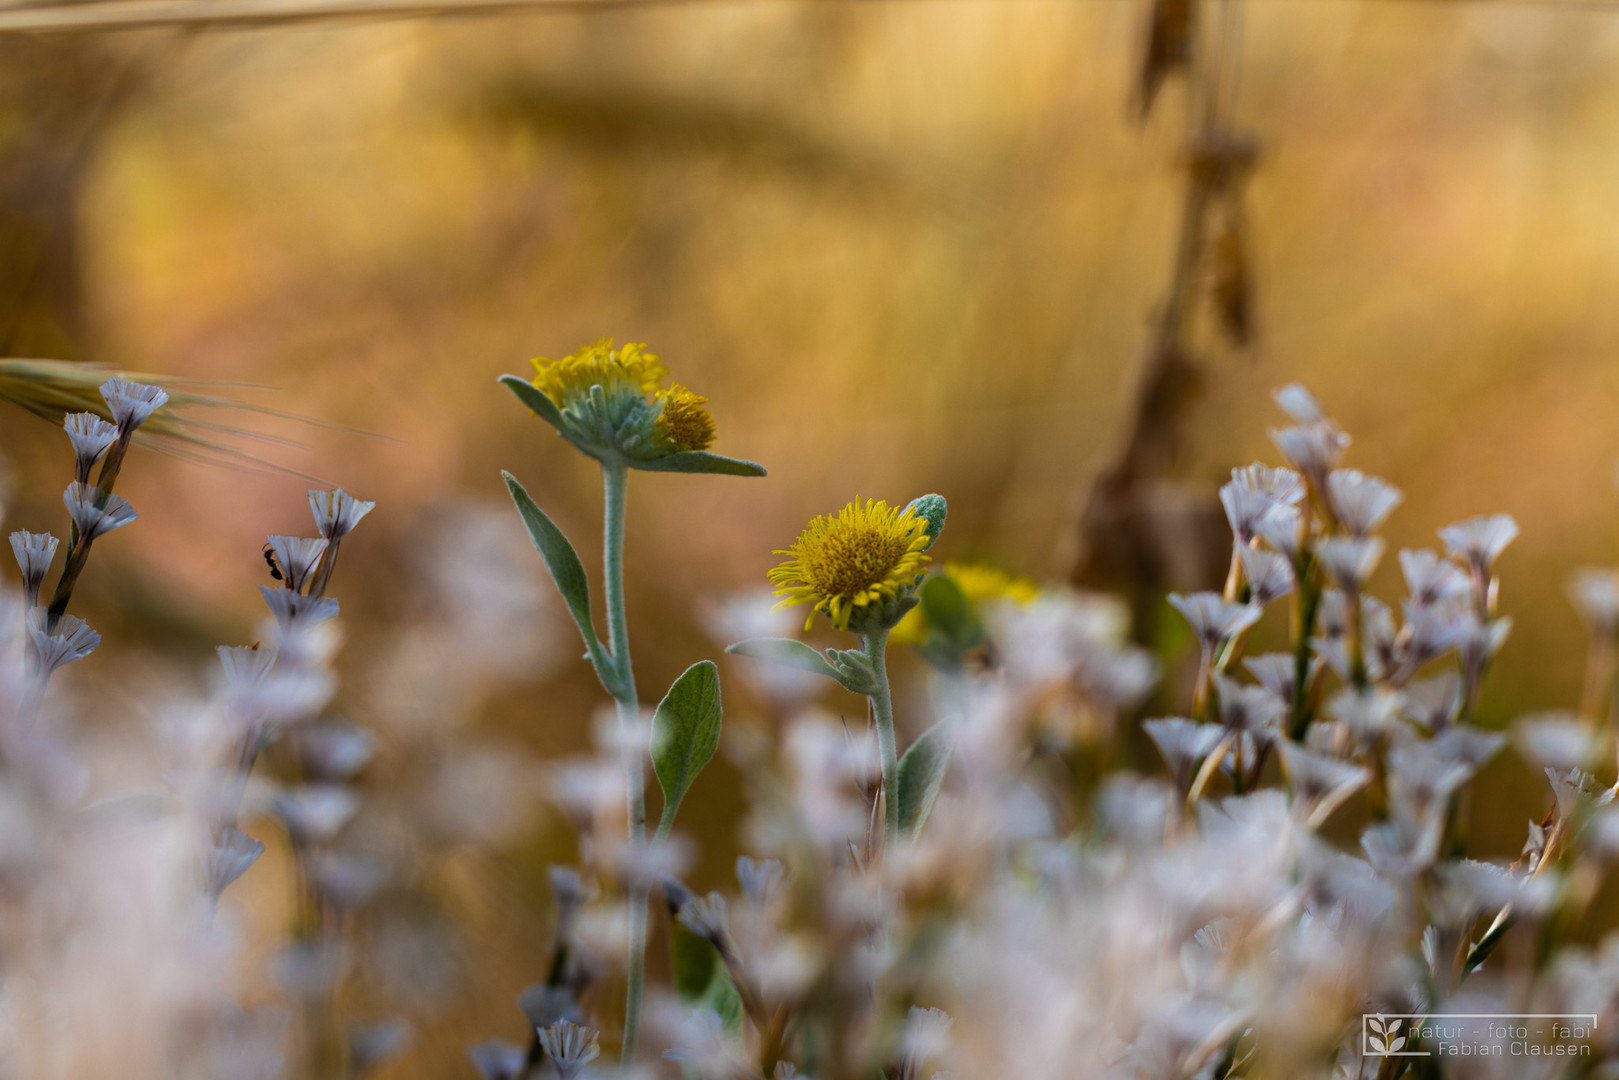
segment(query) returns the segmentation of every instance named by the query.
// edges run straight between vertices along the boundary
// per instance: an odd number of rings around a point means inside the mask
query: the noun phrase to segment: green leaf
[[[754,462],[726,457],[705,451],[684,451],[653,459],[645,460],[625,459],[629,466],[640,470],[691,473],[706,473],[756,477],[767,475],[765,468]]]
[[[919,592],[922,611],[929,624],[952,639],[964,638],[971,628],[972,618],[969,602],[958,584],[947,574],[940,573],[929,576],[922,585]]]
[[[533,543],[541,555],[585,642],[591,662],[610,693],[616,693],[612,682],[611,667],[597,637],[591,617],[588,581],[582,562],[566,536],[537,505],[518,481],[510,473],[502,472],[504,479]]]
[[[713,756],[718,746],[722,723],[722,710],[718,669],[712,661],[703,660],[693,665],[677,679],[657,708],[653,720],[651,751],[654,769],[666,800],[658,831],[663,836],[672,824],[680,803],[697,775]]]
[[[741,1037],[744,1012],[741,998],[718,952],[710,942],[671,919],[670,938],[674,982],[678,1000],[688,1009],[710,1008],[720,1016],[725,1034],[732,1039]]]
[[[816,649],[795,639],[777,638],[754,638],[735,643],[726,648],[726,653],[760,659],[827,677],[855,693],[870,694],[875,688],[875,677],[867,662],[858,666],[839,662],[831,662]],[[834,650],[834,656],[840,660],[843,655]]]
[[[915,741],[902,757],[898,765],[898,792],[900,824],[911,836],[918,834],[930,813],[945,775],[955,740],[947,727],[948,719],[936,724]]]
[[[515,375],[503,375],[499,381],[509,389],[526,406],[537,415],[561,431],[563,422],[559,408],[551,399],[529,382]]]

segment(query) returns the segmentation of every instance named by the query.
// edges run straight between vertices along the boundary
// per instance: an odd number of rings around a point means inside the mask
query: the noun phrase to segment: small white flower
[[[1398,559],[1411,599],[1422,605],[1434,605],[1466,598],[1469,594],[1470,586],[1466,573],[1452,563],[1441,559],[1429,549],[1415,550],[1406,549],[1399,552]]]
[[[1297,508],[1274,503],[1270,509],[1255,525],[1255,531],[1259,538],[1293,562],[1297,563],[1301,544],[1301,529],[1303,517]]]
[[[260,590],[278,625],[285,630],[296,624],[305,627],[313,626],[335,617],[339,610],[339,603],[331,597],[314,597],[302,595],[289,589],[261,586]]]
[[[224,890],[243,875],[265,850],[264,845],[233,827],[227,826],[210,851],[208,856],[206,869],[209,894],[216,902]]]
[[[1214,724],[1200,724],[1184,717],[1153,718],[1143,722],[1143,728],[1154,743],[1179,785],[1184,789],[1197,763],[1210,753],[1223,735],[1222,727]]]
[[[93,413],[83,412],[66,415],[64,419],[64,428],[70,440],[75,457],[76,474],[79,480],[87,480],[90,469],[118,436],[118,427]]]
[[[58,539],[51,534],[17,531],[10,534],[11,546],[22,573],[29,606],[37,604],[39,591],[58,546]]]
[[[776,896],[785,875],[785,867],[780,860],[770,858],[757,861],[747,856],[739,856],[736,862],[736,875],[744,897],[750,905],[757,909],[768,908]]]
[[[1328,500],[1338,521],[1355,536],[1365,536],[1376,530],[1388,516],[1403,500],[1403,493],[1385,481],[1356,469],[1338,469],[1328,474],[1326,489]]]
[[[1510,515],[1497,514],[1478,517],[1440,529],[1438,534],[1445,543],[1448,555],[1466,560],[1482,577],[1488,577],[1494,562],[1505,548],[1519,535],[1518,525]]]
[[[138,428],[151,414],[168,402],[168,394],[160,387],[132,382],[116,377],[111,377],[100,387],[100,391],[120,431],[126,433]]]
[[[285,587],[294,592],[302,592],[304,585],[318,565],[330,542],[324,538],[299,538],[281,535],[273,535],[268,538],[268,543],[284,575]]]
[[[1284,739],[1280,744],[1281,757],[1295,798],[1311,827],[1318,827],[1332,812],[1355,792],[1370,783],[1371,775],[1369,770],[1338,759],[1308,751]]]
[[[1448,670],[1432,678],[1411,683],[1405,687],[1404,709],[1407,716],[1432,732],[1441,732],[1451,727],[1456,718],[1461,699],[1461,677],[1455,670]]]
[[[467,1054],[484,1080],[519,1080],[525,1071],[526,1059],[525,1051],[521,1047],[498,1040],[489,1040],[471,1047]]]
[[[1514,741],[1520,753],[1539,768],[1563,771],[1590,767],[1601,747],[1598,734],[1586,720],[1571,712],[1540,712],[1524,716],[1514,724]]]
[[[1282,554],[1244,546],[1239,549],[1239,557],[1250,586],[1252,604],[1263,607],[1276,599],[1290,594],[1295,586],[1295,575],[1289,559]]]
[[[1263,686],[1245,685],[1216,671],[1213,676],[1217,692],[1219,720],[1228,731],[1248,733],[1262,744],[1274,741],[1281,733],[1281,720],[1288,706]]]
[[[1569,595],[1584,622],[1593,635],[1613,636],[1619,633],[1619,573],[1607,568],[1585,568],[1576,572],[1570,580]]]
[[[594,1029],[577,1025],[565,1019],[558,1021],[547,1028],[537,1029],[538,1037],[543,1048],[555,1067],[561,1080],[573,1080],[585,1066],[599,1055],[599,1033]]]
[[[1297,423],[1304,424],[1325,420],[1325,415],[1315,398],[1304,386],[1298,383],[1290,383],[1273,391],[1272,396],[1277,405]]]
[[[45,608],[35,607],[30,610],[28,618],[28,633],[37,657],[41,676],[45,677],[64,665],[89,655],[101,643],[100,635],[89,627],[81,618],[67,614],[60,616],[49,630],[49,615]]]
[[[1385,546],[1381,539],[1374,537],[1329,537],[1318,543],[1316,551],[1322,568],[1335,585],[1347,593],[1354,594],[1360,591],[1378,564]]]
[[[340,781],[351,779],[371,761],[374,750],[374,737],[364,729],[351,724],[324,723],[304,728],[300,734],[299,743],[304,763],[312,775],[321,780]]]
[[[719,892],[711,892],[705,897],[693,897],[681,906],[678,916],[679,923],[694,934],[707,940],[724,954],[728,951],[730,934],[727,907],[724,897]]]
[[[1328,474],[1335,466],[1350,442],[1350,437],[1328,421],[1320,420],[1289,428],[1274,429],[1270,432],[1271,438],[1289,462],[1320,488],[1324,489]]]
[[[1258,606],[1228,602],[1217,593],[1204,591],[1189,595],[1171,594],[1168,601],[1186,619],[1194,634],[1204,649],[1211,650],[1223,640],[1240,632],[1257,622],[1261,613]]]
[[[304,785],[281,792],[274,800],[273,809],[298,843],[323,843],[331,840],[347,825],[359,808],[359,798],[352,790],[340,785],[323,783]]]
[[[63,500],[71,519],[78,528],[81,544],[134,521],[137,515],[128,501],[121,496],[110,493],[103,495],[86,483],[75,481],[69,485],[64,493]]]
[[[338,541],[352,531],[359,521],[375,507],[375,502],[359,500],[341,489],[328,490],[309,490],[310,507],[320,535],[328,541]]]

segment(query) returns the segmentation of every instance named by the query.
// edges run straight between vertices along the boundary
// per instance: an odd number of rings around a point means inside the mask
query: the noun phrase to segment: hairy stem
[[[623,542],[627,473],[623,461],[604,461],[604,576],[611,659],[615,672],[617,710],[625,746],[629,845],[632,863],[646,843],[644,771],[639,735],[639,709],[630,654],[623,585]],[[648,888],[633,871],[630,886],[630,911],[627,996],[621,1059],[626,1065],[634,1060],[645,978]]]
[[[874,714],[881,760],[885,808],[886,840],[891,843],[899,833],[900,817],[898,782],[898,762],[889,679],[886,664],[886,652],[889,630],[884,628],[870,631],[864,635],[864,652],[875,674],[876,684],[870,695]]]

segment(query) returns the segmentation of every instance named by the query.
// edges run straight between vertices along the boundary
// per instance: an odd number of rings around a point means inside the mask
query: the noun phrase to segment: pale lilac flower
[[[1354,536],[1365,536],[1376,530],[1403,499],[1403,493],[1385,481],[1356,469],[1338,469],[1327,476],[1326,493],[1336,519]]]
[[[269,586],[260,586],[260,590],[278,625],[285,630],[297,623],[305,627],[313,626],[335,617],[339,611],[339,604],[334,598],[306,596],[285,588],[273,588]]]
[[[1354,594],[1359,592],[1375,569],[1384,549],[1384,541],[1375,537],[1328,537],[1317,545],[1316,552],[1325,573],[1344,592]]]
[[[1517,749],[1533,764],[1542,769],[1562,771],[1590,768],[1600,748],[1599,736],[1590,723],[1573,713],[1549,711],[1529,714],[1519,719],[1514,725],[1514,739]]]
[[[49,614],[44,608],[36,607],[29,611],[27,630],[39,665],[38,674],[44,678],[64,665],[89,655],[101,643],[100,635],[89,627],[81,618],[68,614],[60,615],[51,628]]]
[[[1300,424],[1315,423],[1326,419],[1324,412],[1310,391],[1300,383],[1289,383],[1271,392],[1273,400],[1291,419]]]
[[[64,428],[70,440],[74,454],[76,478],[81,482],[88,481],[90,471],[94,464],[118,437],[118,427],[93,413],[82,412],[67,415],[64,419]]]
[[[1228,731],[1249,733],[1261,744],[1272,742],[1281,735],[1281,722],[1288,706],[1263,686],[1245,685],[1216,671],[1213,676],[1217,692],[1219,720]]]
[[[137,516],[127,499],[115,494],[100,495],[97,490],[85,483],[75,481],[65,490],[63,500],[71,518],[78,529],[81,544],[134,521]]]
[[[1178,593],[1170,595],[1169,602],[1186,620],[1203,649],[1209,652],[1222,641],[1253,625],[1259,619],[1261,612],[1257,606],[1228,602],[1217,593],[1204,591],[1187,596]]]
[[[1583,568],[1573,575],[1569,584],[1569,595],[1578,612],[1592,634],[1612,637],[1619,633],[1619,572],[1605,568]]]
[[[1441,732],[1430,741],[1430,745],[1437,754],[1467,767],[1470,771],[1475,772],[1486,762],[1497,754],[1507,744],[1507,735],[1485,731],[1466,725],[1452,725]]]
[[[1295,585],[1294,571],[1288,558],[1284,555],[1245,546],[1239,549],[1239,557],[1250,586],[1252,604],[1263,607],[1274,600],[1291,593]]]
[[[526,1070],[526,1053],[521,1047],[498,1040],[487,1040],[468,1049],[468,1055],[484,1080],[520,1080]]]
[[[1257,681],[1281,701],[1291,703],[1295,694],[1296,658],[1290,653],[1272,653],[1244,658],[1244,665]],[[1307,683],[1319,668],[1321,662],[1313,657],[1306,670]]]
[[[330,542],[339,541],[354,529],[359,521],[375,507],[375,502],[359,500],[341,489],[327,490],[309,490],[309,503],[320,536]]]
[[[1255,530],[1260,539],[1294,563],[1298,561],[1302,540],[1301,533],[1303,518],[1298,508],[1277,504],[1255,524]]]
[[[285,589],[300,593],[313,571],[317,568],[329,545],[329,540],[322,538],[302,538],[280,535],[268,536],[268,543],[283,573]]]
[[[955,1020],[946,1012],[937,1008],[923,1008],[913,1005],[909,1011],[902,1036],[902,1047],[908,1059],[908,1075],[917,1075],[922,1062],[943,1056],[949,1050],[949,1031]]]
[[[1469,595],[1470,583],[1466,573],[1452,563],[1441,559],[1429,549],[1414,550],[1406,549],[1399,552],[1398,558],[1411,600],[1426,606],[1464,599]]]
[[[168,394],[160,387],[128,381],[118,377],[112,377],[102,384],[100,391],[120,432],[126,434],[137,428],[154,412],[168,402]]]
[[[723,895],[717,892],[711,892],[705,897],[693,897],[681,906],[678,913],[678,922],[694,934],[707,940],[724,955],[730,950],[730,936],[727,906]]]
[[[1272,467],[1257,462],[1246,466],[1235,468],[1231,472],[1232,482],[1242,487],[1277,503],[1289,506],[1295,506],[1302,502],[1306,491],[1302,478],[1293,470],[1283,467]]]
[[[1438,534],[1445,543],[1448,555],[1465,560],[1480,577],[1488,577],[1495,561],[1501,553],[1519,534],[1518,526],[1510,515],[1497,514],[1477,517],[1440,529]]]
[[[1271,468],[1258,463],[1246,467],[1233,469],[1231,481],[1220,488],[1219,495],[1237,543],[1242,546],[1251,543],[1260,533],[1261,524],[1270,514],[1288,516],[1290,508],[1302,499],[1304,492],[1303,482],[1296,472],[1283,468]]]
[[[1376,688],[1365,691],[1358,691],[1352,688],[1344,688],[1327,700],[1325,708],[1329,716],[1340,721],[1359,741],[1368,742],[1381,738],[1397,729],[1402,699],[1400,694]]]
[[[1335,809],[1356,792],[1370,783],[1371,774],[1369,770],[1335,758],[1314,753],[1283,739],[1280,744],[1280,752],[1296,803],[1306,823],[1315,828],[1325,821]]]
[[[726,1046],[723,1023],[719,1016],[712,1008],[700,1007],[681,1018],[676,1034],[675,1045],[663,1051],[664,1060],[687,1063],[701,1076],[728,1076],[737,1068]]]
[[[233,827],[227,826],[215,842],[208,855],[206,870],[209,894],[216,903],[224,890],[243,875],[262,854],[265,849],[263,844]]]
[[[1188,785],[1198,762],[1209,754],[1222,737],[1223,731],[1219,725],[1198,723],[1183,717],[1152,718],[1143,722],[1143,728],[1154,743],[1168,766],[1179,787],[1184,790]]]
[[[40,588],[60,542],[52,534],[17,531],[10,534],[11,546],[23,576],[24,588],[29,608],[37,604]]]
[[[748,856],[739,856],[736,861],[736,875],[744,897],[751,906],[761,910],[770,907],[778,892],[785,875],[785,867],[780,860],[770,858],[756,861]]]
[[[349,1026],[346,1033],[350,1075],[358,1077],[367,1075],[388,1061],[402,1054],[410,1045],[413,1035],[411,1025],[400,1017],[373,1023]]]
[[[349,780],[361,771],[373,758],[375,739],[369,732],[355,725],[339,723],[323,723],[306,727],[300,732],[298,741],[304,765],[314,779],[334,781]]]
[[[350,789],[339,784],[307,784],[284,791],[274,799],[273,809],[298,844],[323,843],[331,840],[347,825],[359,808],[359,796]]]
[[[1583,809],[1591,806],[1605,807],[1614,801],[1616,793],[1588,772],[1578,768],[1563,770],[1547,768],[1545,772],[1552,787],[1560,816],[1566,819],[1574,818]]]
[[[1179,801],[1179,796],[1160,779],[1140,777],[1127,773],[1116,773],[1105,778],[1097,797],[1096,816],[1110,838],[1128,848],[1139,850],[1154,850],[1162,845],[1172,806]]]
[[[1450,727],[1456,718],[1460,705],[1462,688],[1460,675],[1455,670],[1446,670],[1435,677],[1410,683],[1405,688],[1404,708],[1406,715],[1431,732],[1440,732]]]
[[[1328,474],[1336,465],[1350,442],[1350,437],[1328,421],[1319,420],[1292,427],[1272,430],[1269,435],[1287,460],[1302,473],[1319,489],[1325,490]]]

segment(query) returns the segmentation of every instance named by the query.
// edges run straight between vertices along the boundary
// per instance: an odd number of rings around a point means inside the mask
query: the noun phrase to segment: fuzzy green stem
[[[632,864],[646,844],[644,770],[638,733],[640,717],[630,653],[623,584],[623,553],[627,468],[621,460],[603,461],[604,495],[604,576],[611,659],[615,671],[616,701],[621,730],[625,740],[628,822],[628,838]],[[631,876],[627,995],[621,1059],[626,1066],[634,1060],[645,980],[648,887],[640,881],[638,867]]]
[[[886,665],[886,648],[890,631],[886,627],[869,631],[864,636],[864,653],[875,675],[875,686],[870,695],[874,713],[881,761],[885,808],[886,840],[892,843],[899,833],[900,819],[898,780],[898,761],[889,678]]]

